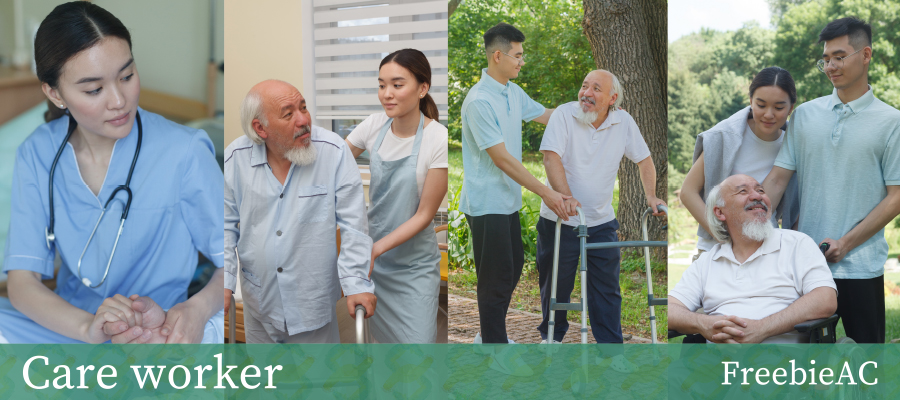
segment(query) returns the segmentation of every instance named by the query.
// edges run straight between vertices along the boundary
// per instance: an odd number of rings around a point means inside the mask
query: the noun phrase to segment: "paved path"
[[[476,334],[480,331],[479,324],[479,318],[476,301],[471,299],[451,294],[449,300],[450,319],[448,337],[448,343],[472,343]],[[507,335],[517,343],[540,343],[541,339],[536,327],[541,323],[541,315],[514,309],[510,309],[507,316]],[[570,329],[563,342],[568,343],[580,343],[580,336],[576,333],[581,324],[570,322]],[[625,343],[651,343],[649,339],[633,337]],[[588,337],[591,344],[596,342],[590,333]]]

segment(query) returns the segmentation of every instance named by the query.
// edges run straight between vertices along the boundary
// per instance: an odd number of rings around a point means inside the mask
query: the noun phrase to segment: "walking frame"
[[[588,343],[587,306],[587,299],[586,258],[587,250],[629,247],[644,247],[644,252],[648,293],[648,304],[650,316],[652,343],[657,344],[657,327],[654,306],[659,305],[667,305],[667,298],[654,298],[649,247],[667,247],[667,241],[648,241],[647,221],[653,209],[649,207],[643,212],[641,219],[643,241],[608,242],[602,243],[587,243],[588,231],[582,209],[577,206],[577,213],[581,223],[576,229],[580,243],[581,303],[560,303],[556,301],[557,295],[557,287],[560,239],[562,219],[557,219],[555,235],[550,304],[549,310],[548,337],[548,344],[553,344],[555,321],[555,311],[564,310],[581,311],[581,342],[584,344]],[[668,208],[664,205],[658,205],[657,208],[668,215]]]

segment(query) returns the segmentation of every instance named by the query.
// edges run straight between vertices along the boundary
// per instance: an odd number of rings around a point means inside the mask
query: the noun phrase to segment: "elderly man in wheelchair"
[[[713,236],[719,243],[698,258],[686,271],[669,296],[669,329],[684,334],[699,334],[710,343],[798,343],[834,341],[833,327],[836,322],[837,295],[836,286],[824,257],[814,241],[804,233],[773,228],[771,204],[761,184],[751,177],[744,175],[733,175],[710,191],[707,200],[706,216]],[[693,312],[701,308],[703,313]]]

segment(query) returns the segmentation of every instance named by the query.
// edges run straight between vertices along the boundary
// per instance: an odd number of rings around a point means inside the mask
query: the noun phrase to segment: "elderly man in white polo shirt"
[[[707,200],[707,218],[713,236],[719,243],[703,254],[688,268],[669,296],[669,328],[687,334],[701,333],[708,341],[719,343],[800,343],[808,341],[808,337],[794,330],[793,326],[804,321],[832,316],[837,307],[837,290],[825,258],[813,240],[805,234],[790,230],[775,229],[770,222],[771,203],[761,184],[748,175],[733,175],[712,189]],[[692,312],[702,308],[703,313]]]
[[[638,165],[648,205],[654,208],[665,203],[655,196],[656,174],[650,151],[632,117],[618,107],[623,101],[623,92],[618,79],[609,71],[597,70],[586,75],[577,100],[558,107],[550,118],[540,146],[551,189],[573,198],[565,201],[567,209],[572,215],[579,204],[585,215],[590,243],[617,241],[618,224],[612,204],[614,186],[620,162],[624,156]],[[622,343],[621,320],[621,297],[619,287],[619,269],[620,253],[618,249],[587,251],[588,307],[592,334],[598,343]],[[543,320],[538,329],[544,341],[548,340],[549,300],[553,260],[556,214],[542,202],[538,225],[537,258],[542,304]],[[559,302],[568,302],[574,284],[579,254],[579,240],[570,227],[561,231],[557,293]],[[553,340],[561,342],[568,328],[564,311],[557,311]],[[577,218],[570,218],[563,224],[574,227],[580,223]]]

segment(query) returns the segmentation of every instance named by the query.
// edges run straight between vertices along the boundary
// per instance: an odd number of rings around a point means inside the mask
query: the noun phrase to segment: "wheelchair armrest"
[[[828,318],[824,318],[807,321],[796,325],[794,327],[798,332],[802,333],[811,332],[815,330],[823,327],[827,327],[831,326],[835,324],[839,318],[838,314],[834,314]]]
[[[684,334],[674,330],[668,330],[668,338],[670,339],[682,336],[686,335]]]

